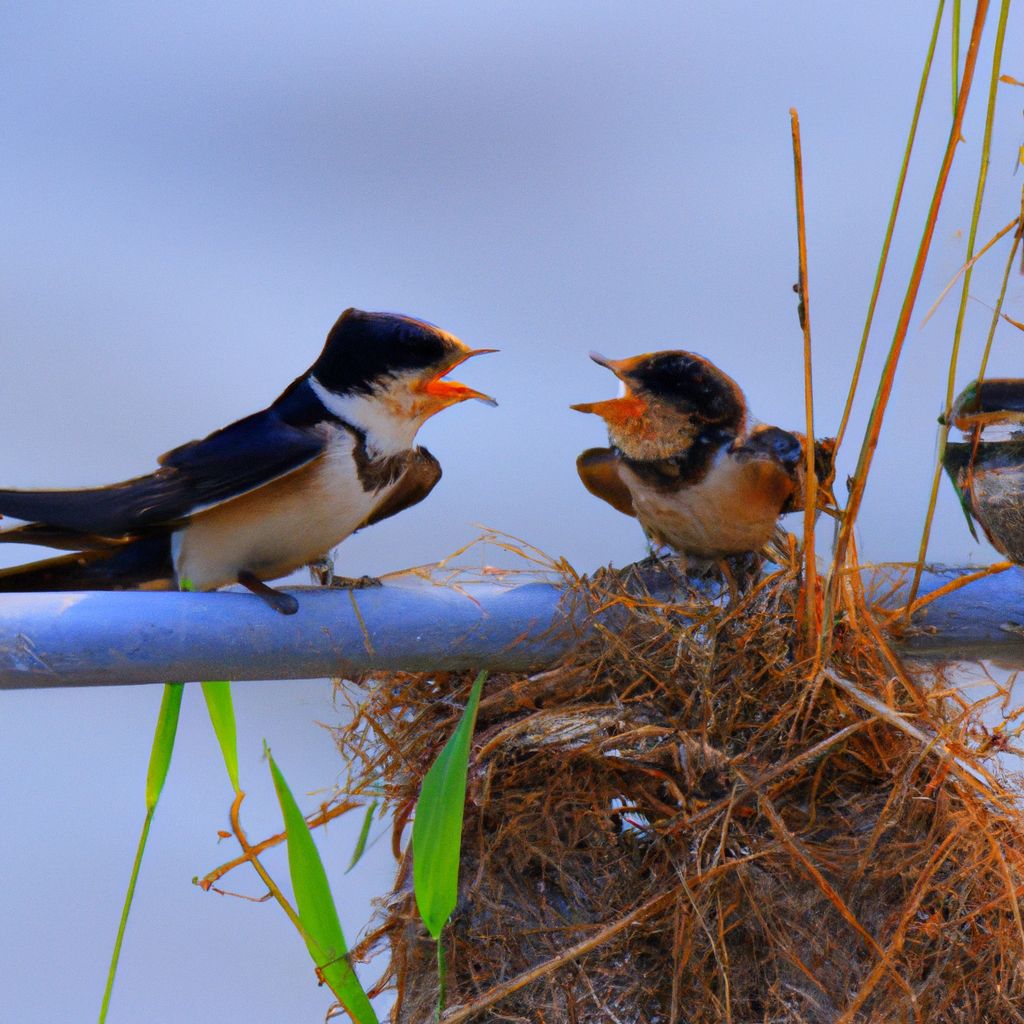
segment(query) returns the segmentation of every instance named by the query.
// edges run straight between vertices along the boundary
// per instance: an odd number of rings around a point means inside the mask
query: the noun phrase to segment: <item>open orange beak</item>
[[[644,356],[621,360],[611,360],[591,351],[590,358],[595,362],[611,370],[623,383],[626,392],[618,397],[598,402],[574,404],[569,407],[577,411],[599,415],[610,425],[617,426],[642,417],[647,410],[647,405],[644,400],[632,394],[623,378],[623,374],[627,373],[638,360],[645,358]]]
[[[642,417],[647,408],[646,403],[641,399],[629,393],[624,396],[598,402],[574,404],[569,407],[577,411],[599,415],[610,425],[620,425]]]
[[[496,400],[492,397],[456,381],[442,380],[443,377],[469,358],[498,351],[494,349],[476,349],[466,351],[437,374],[418,385],[418,390],[434,399],[440,408],[470,399],[475,399],[491,406],[498,406]]]
[[[627,376],[640,364],[650,358],[650,353],[641,354],[636,356],[618,360],[609,359],[596,352],[590,352],[589,357],[597,364],[611,370],[621,381]]]

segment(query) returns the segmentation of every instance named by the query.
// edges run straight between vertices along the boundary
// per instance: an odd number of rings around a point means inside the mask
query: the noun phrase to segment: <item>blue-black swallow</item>
[[[418,428],[436,412],[470,398],[496,404],[489,396],[444,377],[464,360],[492,349],[471,349],[455,336],[427,322],[402,315],[348,309],[335,323],[317,360],[267,408],[160,456],[156,472],[109,486],[74,490],[0,490],[0,540],[57,547],[74,553],[0,571],[0,591],[193,588],[207,591],[240,582],[285,615],[297,611],[297,601],[265,584],[319,559],[355,531],[391,516],[424,499],[441,477],[441,465],[427,450],[413,444]]]

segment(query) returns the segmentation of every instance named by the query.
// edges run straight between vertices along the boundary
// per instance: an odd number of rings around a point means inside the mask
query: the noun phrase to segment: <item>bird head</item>
[[[773,448],[779,461],[791,472],[794,483],[793,493],[783,509],[783,513],[803,511],[806,503],[805,471],[806,463],[806,435],[799,432],[787,432],[775,427],[762,426],[751,432],[751,440],[760,437],[765,441],[774,441]],[[816,482],[816,510],[838,518],[839,508],[834,492],[836,438],[819,438],[814,441],[814,467]],[[783,437],[792,441],[782,441]]]
[[[746,420],[746,404],[742,391],[736,383],[704,357],[690,352],[672,350],[644,354],[616,361],[591,352],[591,359],[614,372],[621,384],[621,393],[617,398],[570,406],[575,410],[599,415],[605,420],[611,443],[629,457],[641,460],[661,459],[681,453],[702,433],[709,429],[738,434],[743,431]]]
[[[323,351],[309,372],[334,412],[366,432],[368,445],[384,453],[409,448],[418,428],[430,417],[448,407],[472,398],[493,406],[497,404],[493,398],[458,381],[445,379],[448,373],[473,356],[497,351],[493,349],[471,349],[455,336],[430,323],[400,314],[371,312],[349,309],[342,314],[329,334]]]
[[[940,424],[948,424],[968,433],[991,426],[1014,427],[1018,429],[1024,421],[1024,380],[1016,378],[995,378],[979,381],[973,381],[957,396],[948,414],[939,417]]]

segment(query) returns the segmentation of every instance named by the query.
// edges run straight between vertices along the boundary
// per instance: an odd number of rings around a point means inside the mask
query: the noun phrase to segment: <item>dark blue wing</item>
[[[272,407],[169,452],[159,459],[161,468],[151,474],[102,488],[34,491],[0,490],[0,514],[63,530],[106,537],[118,537],[183,520],[194,511],[214,505],[258,487],[309,462],[324,450],[327,435],[317,430],[292,426]]]
[[[400,512],[423,500],[442,477],[442,469],[437,459],[424,448],[416,448],[405,458],[405,467],[395,485],[387,494],[386,499],[377,506],[358,528],[375,524]]]

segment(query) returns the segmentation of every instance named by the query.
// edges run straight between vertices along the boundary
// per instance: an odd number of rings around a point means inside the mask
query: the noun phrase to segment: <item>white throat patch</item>
[[[368,452],[372,455],[385,457],[409,450],[422,423],[416,401],[409,387],[411,381],[398,377],[386,387],[378,389],[369,395],[357,394],[339,395],[326,388],[314,375],[308,380],[312,389],[327,410],[365,433]]]

